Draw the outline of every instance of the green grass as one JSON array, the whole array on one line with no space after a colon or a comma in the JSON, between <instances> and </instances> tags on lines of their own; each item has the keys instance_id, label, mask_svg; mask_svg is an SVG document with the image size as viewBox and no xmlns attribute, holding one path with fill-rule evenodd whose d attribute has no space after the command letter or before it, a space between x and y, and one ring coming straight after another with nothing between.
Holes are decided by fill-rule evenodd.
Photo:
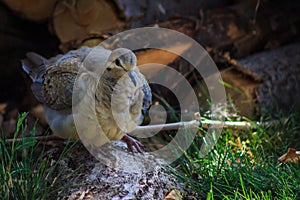
<instances>
[{"instance_id":1,"label":"green grass","mask_svg":"<svg viewBox=\"0 0 300 200\"><path fill-rule=\"evenodd\" d=\"M277 161L278 157L285 153L290 146L299 150L299 138L300 132L297 117L291 116L288 118L284 118L274 125L270 125L258 126L253 129L243 130L224 129L215 147L204 158L200 156L200 147L203 142L202 137L197 137L193 144L173 166L177 170L172 170L172 174L182 182L186 191L186 198L189 199L188 196L192 196L198 199L245 199L249 200L256 199L300 199L300 165L293 163L280 163ZM206 130L201 129L199 133L203 135L207 134Z\"/></svg>"},{"instance_id":2,"label":"green grass","mask_svg":"<svg viewBox=\"0 0 300 200\"><path fill-rule=\"evenodd\" d=\"M52 159L51 155L46 153L45 146L41 144L32 137L23 137L26 129L26 119L27 113L24 113L19 116L14 137L15 139L20 132L22 133L22 140L18 142L8 142L3 133L0 139L0 183L1 187L0 192L0 198L8 200L10 199L15 200L28 200L45 199L53 193L57 192L55 185L58 177L62 178L57 169L59 161L63 156L65 156L72 147L72 145L68 145L60 155L56 162Z\"/></svg>"},{"instance_id":3,"label":"green grass","mask_svg":"<svg viewBox=\"0 0 300 200\"><path fill-rule=\"evenodd\" d=\"M217 143L211 151L204 157L201 156L200 149L203 142L203 135L207 134L206 129L199 129L199 134L190 147L179 160L174 163L171 173L180 181L183 183L185 192L184 194L186 199L223 199L227 200L236 199L244 199L248 200L257 199L300 199L300 165L293 163L280 163L277 161L278 157L285 153L289 147L300 149L299 144L299 121L295 115L288 118L283 118L274 125L270 125L258 126L252 129L244 130L224 129ZM61 175L58 168L59 160L65 156L71 148L70 146L64 149L59 158L53 162L53 158L47 152L45 146L41 144L32 137L24 137L26 126L26 113L19 115L17 126L14 136L16 138L21 131L23 136L21 141L8 143L3 135L0 139L0 186L1 184L0 197L4 199L46 199L63 189L55 187L59 178L68 178Z\"/></svg>"}]
</instances>

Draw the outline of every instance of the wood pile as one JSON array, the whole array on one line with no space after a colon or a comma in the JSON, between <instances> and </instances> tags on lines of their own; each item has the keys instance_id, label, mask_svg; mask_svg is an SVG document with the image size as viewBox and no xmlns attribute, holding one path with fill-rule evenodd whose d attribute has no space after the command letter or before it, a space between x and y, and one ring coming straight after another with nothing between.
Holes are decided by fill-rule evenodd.
<instances>
[{"instance_id":1,"label":"wood pile","mask_svg":"<svg viewBox=\"0 0 300 200\"><path fill-rule=\"evenodd\" d=\"M216 0L211 2L205 2L194 0L187 2L180 2L176 1L162 2L157 0L149 1L143 0L139 1L129 0L116 0L112 1L98 0L44 0L46 1L32 0L28 1L22 0L4 0L4 3L18 15L32 21L39 22L48 21L50 28L60 40L60 48L64 53L71 49L77 48L82 45L93 45L97 44L110 35L129 28L134 28L156 23L176 16L193 15L197 15L200 9L205 9L211 7L218 7L227 5L229 1Z\"/></svg>"},{"instance_id":2,"label":"wood pile","mask_svg":"<svg viewBox=\"0 0 300 200\"><path fill-rule=\"evenodd\" d=\"M261 105L257 103L258 99L257 92L261 86L270 89L274 84L262 85L264 79L257 78L251 70L243 70L231 64L233 59L240 59L260 51L274 49L287 43L294 42L299 38L300 16L298 12L300 8L298 1L283 2L279 1L237 1L233 2L217 0L211 1L171 1L167 2L155 0L151 1L117 0L110 1L100 0L47 0L43 1L33 0L3 0L0 6L0 52L1 69L0 82L1 96L0 103L14 102L19 111L25 111L37 104L28 87L29 79L21 72L19 61L29 51L34 51L48 57L74 49L83 45L90 46L95 46L112 35L121 31L144 26L150 26L168 28L181 32L193 38L206 48L216 63L220 70L225 70L222 74L224 81L247 93L242 95L237 92L232 95L236 100L237 107L241 114L252 117L259 113ZM184 74L188 74L187 78L194 87L196 92L201 93L201 89L196 88L197 81L203 78L190 72L193 67L172 53L154 49L136 52L140 64L155 62L163 64L168 64ZM171 104L176 108L177 101L172 102L173 96L167 91L162 89L159 93L170 97ZM180 48L182 53L190 47L183 45L175 45L171 48ZM162 70L158 67L142 69L149 72ZM290 68L284 67L283 73ZM257 67L263 67L259 62ZM291 74L288 70L285 74ZM288 101L294 101L291 97ZM292 106L296 102L290 102ZM277 73L269 75L272 77ZM228 92L233 90L227 88Z\"/></svg>"}]
</instances>

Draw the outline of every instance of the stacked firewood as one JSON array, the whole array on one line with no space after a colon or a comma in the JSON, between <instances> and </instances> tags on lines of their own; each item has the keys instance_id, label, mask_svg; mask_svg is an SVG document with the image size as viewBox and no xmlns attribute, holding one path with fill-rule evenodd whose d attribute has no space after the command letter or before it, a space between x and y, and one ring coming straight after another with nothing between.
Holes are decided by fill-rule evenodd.
<instances>
[{"instance_id":1,"label":"stacked firewood","mask_svg":"<svg viewBox=\"0 0 300 200\"><path fill-rule=\"evenodd\" d=\"M116 33L133 28L148 26L168 28L181 32L193 38L206 48L221 70L225 70L222 74L224 81L239 89L227 89L228 94L234 98L240 114L252 117L262 112L262 108L272 108L256 102L267 102L261 99L267 95L258 95L259 87L266 87L267 91L278 90L277 84L271 83L267 85L262 84L264 75L257 76L257 71L252 71L234 64L235 59L240 59L259 51L274 49L287 43L296 41L299 36L300 18L298 12L300 4L295 1L284 2L280 1L256 1L252 0L244 1L224 1L220 0L210 1L163 1L155 0L151 1L117 0L110 1L102 0L47 0L43 1L33 0L2 0L4 6L0 4L0 13L3 19L10 19L0 21L2 25L0 29L1 73L0 77L2 94L0 103L7 103L11 100L17 104L20 111L26 110L38 104L30 94L30 89L25 87L27 83L20 69L19 59L23 59L26 51L35 51L47 57L52 56L60 52L66 52L84 45L89 46L94 46ZM177 55L168 52L148 50L137 52L139 64L153 62L168 64L184 74L193 68L179 59ZM191 75L188 79L192 86L197 86L197 79L202 77ZM289 68L285 67L281 73L282 77L290 76ZM189 47L183 44L179 46L173 46L183 52ZM289 102L280 105L295 105L294 98L289 98ZM161 69L151 68L145 70L152 71ZM235 91L244 91L243 95ZM277 73L270 73L270 78ZM300 93L300 91L290 91L294 93Z\"/></svg>"},{"instance_id":2,"label":"stacked firewood","mask_svg":"<svg viewBox=\"0 0 300 200\"><path fill-rule=\"evenodd\" d=\"M201 9L205 9L209 7L218 7L227 5L229 1L224 1L218 0L212 3L194 0L186 2L170 1L169 2L156 0L152 1L140 0L142 1L126 0L116 0L112 1L98 0L47 0L43 1L33 0L27 1L23 0L19 1L15 0L4 0L4 3L18 15L29 20L37 22L43 22L47 21L51 30L59 39L61 43L60 48L65 52L71 49L77 48L82 45L96 45L111 34L116 33L129 28L139 27L155 23L179 16L189 15L196 16Z\"/></svg>"}]
</instances>

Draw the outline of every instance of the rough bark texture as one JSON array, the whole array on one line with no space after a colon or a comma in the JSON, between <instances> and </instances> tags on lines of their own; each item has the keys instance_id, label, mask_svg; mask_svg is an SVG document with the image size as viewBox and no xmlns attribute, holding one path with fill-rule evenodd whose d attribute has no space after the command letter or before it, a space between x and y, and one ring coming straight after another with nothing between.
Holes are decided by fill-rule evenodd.
<instances>
[{"instance_id":1,"label":"rough bark texture","mask_svg":"<svg viewBox=\"0 0 300 200\"><path fill-rule=\"evenodd\" d=\"M112 146L104 151L112 157L105 158L108 160L117 160L117 166L113 167L112 166L108 167L103 162L96 160L80 143L75 146L68 157L61 160L59 166L60 180L59 178L56 186L62 188L67 186L71 186L66 190L60 191L48 199L66 199L70 200L81 199L163 199L171 190L176 189L180 190L181 186L176 180L166 173L161 160L159 160L147 153L145 155L128 153L125 145L121 142L113 142L109 145ZM63 181L64 176L69 176L68 181L68 185Z\"/></svg>"},{"instance_id":2,"label":"rough bark texture","mask_svg":"<svg viewBox=\"0 0 300 200\"><path fill-rule=\"evenodd\" d=\"M300 104L299 100L300 96L300 87L299 83L300 77L300 43L296 43L279 48L274 50L258 53L242 59L232 61L234 69L232 70L222 72L222 75L225 82L228 82L238 89L239 92L235 92L231 89L232 98L240 111L240 112L249 116L249 114L259 114L270 113L275 116L279 116L283 113L287 113L300 112ZM239 99L244 98L244 102Z\"/></svg>"},{"instance_id":3,"label":"rough bark texture","mask_svg":"<svg viewBox=\"0 0 300 200\"><path fill-rule=\"evenodd\" d=\"M290 45L274 50L253 55L244 59L238 60L238 65L256 73L263 81L263 84L258 88L257 93L257 99L259 108L261 113L267 112L271 112L275 115L280 115L281 111L287 113L300 111L300 87L299 83L300 77L300 44L299 43Z\"/></svg>"}]
</instances>

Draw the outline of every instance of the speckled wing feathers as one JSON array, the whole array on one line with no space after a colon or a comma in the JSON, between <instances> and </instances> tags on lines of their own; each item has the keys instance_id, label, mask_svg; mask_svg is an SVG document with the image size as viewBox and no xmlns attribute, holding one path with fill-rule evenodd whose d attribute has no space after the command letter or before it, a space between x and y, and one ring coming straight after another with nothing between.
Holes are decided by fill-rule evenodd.
<instances>
[{"instance_id":1,"label":"speckled wing feathers","mask_svg":"<svg viewBox=\"0 0 300 200\"><path fill-rule=\"evenodd\" d=\"M32 89L33 93L40 102L45 104L52 109L57 110L61 110L68 109L72 107L72 94L75 80L78 74L79 69L80 65L84 59L91 49L86 47L77 50L71 51L64 55L58 55L48 60L39 55L32 52L27 53L27 59L22 60L22 65L25 72L30 75L31 79L33 80Z\"/></svg>"},{"instance_id":2,"label":"speckled wing feathers","mask_svg":"<svg viewBox=\"0 0 300 200\"><path fill-rule=\"evenodd\" d=\"M66 66L52 67L47 70L44 76L43 88L44 100L46 105L55 110L61 110L72 107L72 96L73 86L75 82L76 77L78 73L78 69L77 65L79 65L79 63L73 63L73 66Z\"/></svg>"},{"instance_id":3,"label":"speckled wing feathers","mask_svg":"<svg viewBox=\"0 0 300 200\"><path fill-rule=\"evenodd\" d=\"M147 112L152 103L152 96L151 89L148 83L143 74L139 73L138 74L138 75L141 80L143 84L142 91L144 92L143 105L142 109L142 113L144 116Z\"/></svg>"}]
</instances>

